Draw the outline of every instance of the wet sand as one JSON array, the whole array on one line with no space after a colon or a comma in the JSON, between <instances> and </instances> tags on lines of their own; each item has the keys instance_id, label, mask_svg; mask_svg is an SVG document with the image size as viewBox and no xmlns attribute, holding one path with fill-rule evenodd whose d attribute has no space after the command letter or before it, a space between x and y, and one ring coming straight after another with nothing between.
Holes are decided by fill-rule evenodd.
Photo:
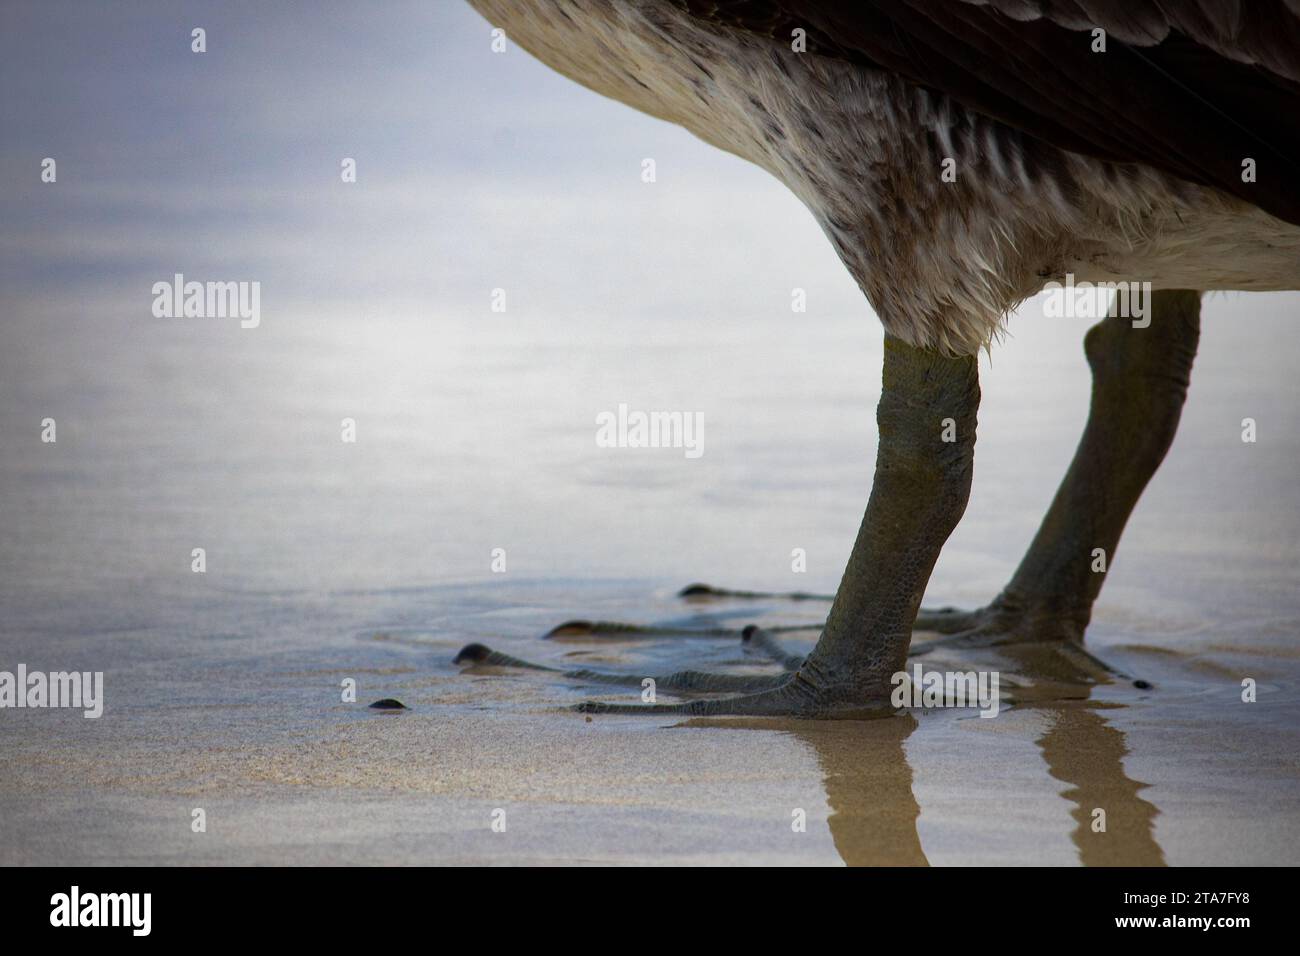
<instances>
[{"instance_id":1,"label":"wet sand","mask_svg":"<svg viewBox=\"0 0 1300 956\"><path fill-rule=\"evenodd\" d=\"M106 705L98 721L65 710L0 712L0 863L298 863L1295 864L1300 861L1300 599L1294 466L1300 458L1300 378L1278 372L1277 356L1296 354L1295 296L1212 297L1182 432L1131 520L1087 637L1091 652L1152 686L1090 682L1055 657L951 656L952 669L999 669L1008 704L995 719L937 709L866 723L701 722L579 715L566 708L592 695L618 700L610 687L452 665L457 650L474 641L552 666L625 668L640 675L685 668L761 669L733 639L542 640L551 627L572 617L694 627L814 623L825 605L762 599L693 604L674 593L694 579L736 588L834 590L870 487L881 334L861 315L826 316L802 330L797 352L783 318L705 327L692 319L500 326L377 319L360 339L351 324L268 323L254 340L119 319L100 327L30 311L16 313L0 356L1 668L104 670ZM1085 412L1089 379L1079 346L1087 319L1049 322L1029 312L981 369L983 392L972 499L931 580L927 603L972 606L990 599L1012 571L1070 458ZM709 424L705 456L596 447L593 415L631 397L644 408L702 409ZM52 407L61 418L58 446L36 447L31 423ZM362 441L341 447L336 422L349 410L360 416ZM398 696L410 709L380 714L365 704ZM1258 419L1260 442L1241 443L1240 420ZM207 573L191 573L191 548L207 547ZM492 548L507 549L508 571L490 571ZM1257 703L1240 701L1242 679L1258 682ZM340 681L358 681L358 702L342 702ZM807 552L807 572L791 572L793 548ZM207 832L191 832L193 809L206 811ZM1106 810L1107 832L1092 832L1095 809Z\"/></svg>"},{"instance_id":2,"label":"wet sand","mask_svg":"<svg viewBox=\"0 0 1300 956\"><path fill-rule=\"evenodd\" d=\"M186 663L165 679L181 700L147 694L163 674L138 679L146 702L117 705L127 712L95 725L65 712L22 712L0 758L0 823L4 863L554 863L942 865L1023 863L1108 865L1295 864L1300 826L1296 780L1300 711L1295 702L1296 655L1283 651L1250 669L1260 684L1258 704L1241 704L1236 681L1242 655L1182 633L1136 646L1102 628L1093 650L1154 685L1141 691L1124 682L1091 684L1070 664L1045 651L1000 664L1019 686L1003 689L1009 705L991 720L961 710L923 710L873 722L674 720L580 715L560 708L599 690L608 700L627 696L542 675L449 665L456 643L446 635L412 631L361 633L326 666L295 668L282 658L226 700L193 698L204 676ZM498 645L555 664L609 665L651 672L667 660L743 669L759 666L728 641L695 639L592 643L506 637ZM625 589L610 589L603 601L636 604L642 619L702 625L720 610L772 622L813 618L816 608L779 602L728 602L691 609L667 592L637 603ZM359 703L325 703L345 675L359 679ZM410 707L394 714L367 710L365 703L391 694ZM952 668L999 666L997 657L945 657ZM190 832L193 808L206 811L207 833ZM1106 809L1106 833L1091 830L1096 807ZM491 829L497 809L505 811L505 832ZM806 814L806 832L791 829L798 810Z\"/></svg>"}]
</instances>

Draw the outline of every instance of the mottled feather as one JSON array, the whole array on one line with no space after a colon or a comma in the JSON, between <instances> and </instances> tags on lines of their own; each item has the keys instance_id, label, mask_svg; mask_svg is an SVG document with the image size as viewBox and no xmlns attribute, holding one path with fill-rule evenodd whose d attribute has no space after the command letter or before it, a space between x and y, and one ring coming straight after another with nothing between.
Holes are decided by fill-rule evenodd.
<instances>
[{"instance_id":1,"label":"mottled feather","mask_svg":"<svg viewBox=\"0 0 1300 956\"><path fill-rule=\"evenodd\" d=\"M1139 162L1190 181L1222 189L1287 221L1300 222L1300 0L1182 0L872 0L856 4L820 0L673 0L681 9L718 26L742 30L788 43L790 28L806 28L811 52L890 71L1054 146L1114 162ZM1106 52L1093 52L1093 29L1106 31ZM1243 161L1255 160L1255 181L1243 181Z\"/></svg>"}]
</instances>

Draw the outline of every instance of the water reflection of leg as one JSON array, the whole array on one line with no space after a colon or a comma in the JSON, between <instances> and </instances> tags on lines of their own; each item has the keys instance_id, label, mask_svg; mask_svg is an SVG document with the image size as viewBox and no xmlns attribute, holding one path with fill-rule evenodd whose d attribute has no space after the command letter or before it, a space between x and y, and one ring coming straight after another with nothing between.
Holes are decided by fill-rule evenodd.
<instances>
[{"instance_id":1,"label":"water reflection of leg","mask_svg":"<svg viewBox=\"0 0 1300 956\"><path fill-rule=\"evenodd\" d=\"M1124 733L1106 720L1105 711L1089 700L1043 708L1052 725L1037 741L1052 777L1071 786L1062 794L1074 804L1071 814L1077 825L1071 835L1083 864L1089 866L1165 866L1164 854L1154 836L1154 820L1159 811L1139 794L1148 785L1128 778L1122 762L1128 751ZM1103 818L1105 830L1097 829Z\"/></svg>"},{"instance_id":2,"label":"water reflection of leg","mask_svg":"<svg viewBox=\"0 0 1300 956\"><path fill-rule=\"evenodd\" d=\"M905 756L904 743L918 725L910 714L893 718L867 722L826 723L797 731L797 736L811 745L818 756L831 813L828 822L835 847L846 864L853 866L929 866L916 829L920 810L912 791L912 770Z\"/></svg>"}]
</instances>

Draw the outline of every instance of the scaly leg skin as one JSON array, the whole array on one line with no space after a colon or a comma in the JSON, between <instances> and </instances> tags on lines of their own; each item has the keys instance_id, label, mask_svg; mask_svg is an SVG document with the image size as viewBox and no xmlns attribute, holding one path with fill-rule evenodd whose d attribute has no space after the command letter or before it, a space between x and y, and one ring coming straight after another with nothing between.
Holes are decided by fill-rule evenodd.
<instances>
[{"instance_id":1,"label":"scaly leg skin","mask_svg":"<svg viewBox=\"0 0 1300 956\"><path fill-rule=\"evenodd\" d=\"M1107 569L1111 568L1122 531L1144 488L1167 453L1176 432L1199 339L1200 292L1170 289L1152 295L1149 327L1135 329L1130 318L1109 317L1090 329L1083 344L1094 377L1089 417L1073 461L1029 549L1009 584L989 606L975 611L944 609L918 614L915 628L950 635L944 642L983 645L1052 641L1079 650L1106 572L1093 572L1094 549L1103 549Z\"/></svg>"},{"instance_id":2,"label":"scaly leg skin","mask_svg":"<svg viewBox=\"0 0 1300 956\"><path fill-rule=\"evenodd\" d=\"M874 483L862 525L829 616L815 649L779 686L744 696L649 706L588 702L578 708L587 713L619 713L832 717L887 711L892 675L905 667L913 621L939 551L964 512L970 489L979 388L975 356L948 358L885 336L882 394L877 413L880 439ZM955 423L955 440L944 441L946 418Z\"/></svg>"}]
</instances>

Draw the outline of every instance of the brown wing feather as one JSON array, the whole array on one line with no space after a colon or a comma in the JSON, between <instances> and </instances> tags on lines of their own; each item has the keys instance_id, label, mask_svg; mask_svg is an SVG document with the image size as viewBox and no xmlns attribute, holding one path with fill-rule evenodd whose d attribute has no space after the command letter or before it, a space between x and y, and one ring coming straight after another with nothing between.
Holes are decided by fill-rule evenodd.
<instances>
[{"instance_id":1,"label":"brown wing feather","mask_svg":"<svg viewBox=\"0 0 1300 956\"><path fill-rule=\"evenodd\" d=\"M741 29L788 42L791 28L807 29L810 52L892 71L1056 146L1116 162L1140 162L1194 182L1222 189L1295 224L1300 218L1300 0L872 0L853 4L826 0L672 0L684 9L725 29ZM1092 52L1092 29L1107 31L1106 53ZM1243 160L1256 160L1256 182L1242 182Z\"/></svg>"}]
</instances>

